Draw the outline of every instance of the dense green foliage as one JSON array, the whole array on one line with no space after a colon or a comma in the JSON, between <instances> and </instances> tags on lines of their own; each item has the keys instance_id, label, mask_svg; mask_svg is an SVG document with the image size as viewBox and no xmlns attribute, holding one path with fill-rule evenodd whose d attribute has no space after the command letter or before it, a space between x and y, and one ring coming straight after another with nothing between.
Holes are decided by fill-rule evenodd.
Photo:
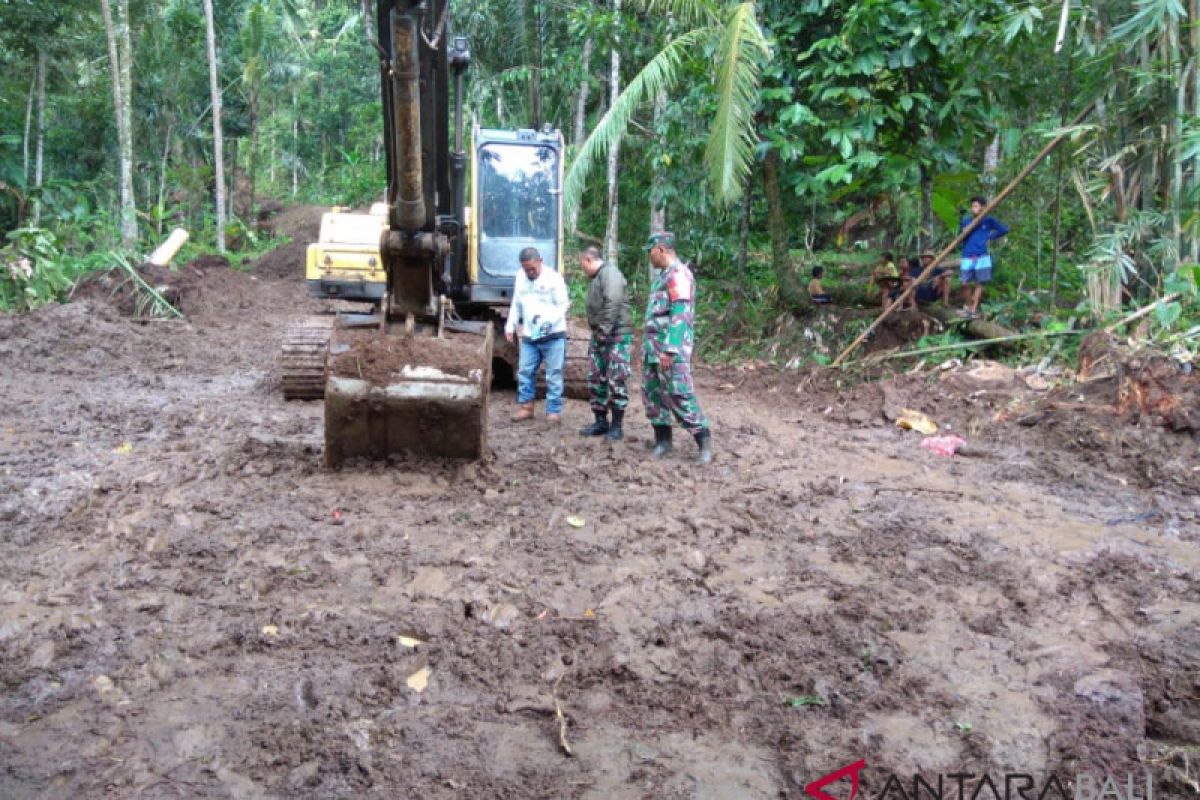
<instances>
[{"instance_id":1,"label":"dense green foliage","mask_svg":"<svg viewBox=\"0 0 1200 800\"><path fill-rule=\"evenodd\" d=\"M655 211L677 233L711 300L702 316L717 341L769 339L779 317L805 312L807 267L823 260L835 281L862 282L866 274L849 255L888 248L907 254L951 240L969 196L994 194L1072 117L1093 103L1093 111L1065 146L1023 183L997 213L1013 230L997 251L997 276L984 309L1014 324L1111 315L1169 293L1182 298L1151 317L1156 330L1194 344L1194 265L1200 248L1200 30L1196 0L1067 0L1065 44L1054 48L1062 4L1000 0L763 0L759 4L709 0L628 0L624 3L550 3L543 0L455 0L449 24L471 40L473 58L466 104L479 124L509 127L555 124L573 145L579 243L601 240L610 215L601 158L620 139L618 238L623 268L638 288L646 276L640 250ZM108 41L95 3L0 0L0 226L8 237L0 280L0 305L31 306L58 296L81 270L96 268L120 248L117 136ZM376 56L367 42L361 4L320 0L217 0L215 7L227 179L234 200L228 232L252 231L259 201L361 204L381 195L383 164ZM212 122L201 0L127 0L132 49L133 192L143 252L171 225L188 226L196 243L214 240ZM621 96L608 97L609 52L621 51ZM38 55L45 57L44 126L39 121ZM41 180L37 179L39 127L44 127Z\"/></svg>"}]
</instances>

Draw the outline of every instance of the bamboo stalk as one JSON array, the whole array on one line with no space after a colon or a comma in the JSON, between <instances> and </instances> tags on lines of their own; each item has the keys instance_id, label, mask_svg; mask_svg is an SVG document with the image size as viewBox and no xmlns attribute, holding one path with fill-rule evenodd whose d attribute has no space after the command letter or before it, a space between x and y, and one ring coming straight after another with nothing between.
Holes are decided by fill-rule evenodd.
<instances>
[{"instance_id":1,"label":"bamboo stalk","mask_svg":"<svg viewBox=\"0 0 1200 800\"><path fill-rule=\"evenodd\" d=\"M909 295L924 281L943 260L958 248L961 244L995 208L999 206L1018 185L1052 152L1068 137L1070 130L1061 132L1039 152L1031 162L994 198L987 204L978 217L961 230L957 236L937 254L933 260L922 272L889 306L885 308L876 320L853 341L832 363L832 367L839 367L849 354L853 352L881 322L895 310L905 304ZM1089 104L1071 122L1072 128L1082 122L1091 112L1095 106L1094 102Z\"/></svg>"},{"instance_id":2,"label":"bamboo stalk","mask_svg":"<svg viewBox=\"0 0 1200 800\"><path fill-rule=\"evenodd\" d=\"M979 347L1032 339L1042 339L1069 336L1084 335L1093 331L1089 329L1084 330L1054 331L1041 331L987 339L966 341L958 343L936 346L909 351L896 352L877 357L872 356L848 363L845 366L879 362L888 360L920 356L953 350Z\"/></svg>"},{"instance_id":3,"label":"bamboo stalk","mask_svg":"<svg viewBox=\"0 0 1200 800\"><path fill-rule=\"evenodd\" d=\"M1160 303L1167 303L1179 299L1182 295L1179 293L1174 293L1158 299L1120 320L1110 325L1103 330L1107 333L1112 333L1121 327L1129 323L1137 320L1147 315Z\"/></svg>"}]
</instances>

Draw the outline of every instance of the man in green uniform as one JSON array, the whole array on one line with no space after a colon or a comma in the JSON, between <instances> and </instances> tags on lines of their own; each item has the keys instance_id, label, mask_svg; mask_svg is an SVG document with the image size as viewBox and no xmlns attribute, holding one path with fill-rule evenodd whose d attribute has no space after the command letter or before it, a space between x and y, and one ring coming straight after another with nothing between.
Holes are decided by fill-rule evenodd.
<instances>
[{"instance_id":1,"label":"man in green uniform","mask_svg":"<svg viewBox=\"0 0 1200 800\"><path fill-rule=\"evenodd\" d=\"M587 319L592 332L589 350L590 370L588 380L589 402L596 421L579 432L585 436L606 435L612 441L623 439L623 418L629 399L627 383L630 372L630 352L632 340L632 320L626 293L626 280L616 265L606 264L596 246L588 246L580 255L581 268L590 281L586 302ZM608 417L611 406L611 423Z\"/></svg>"},{"instance_id":2,"label":"man in green uniform","mask_svg":"<svg viewBox=\"0 0 1200 800\"><path fill-rule=\"evenodd\" d=\"M643 398L646 414L655 432L654 456L661 458L672 451L672 424L675 419L694 437L699 449L697 463L708 464L714 459L709 421L696 400L691 368L694 333L695 282L690 269L677 258L674 237L671 232L658 232L649 237L646 248L651 263L659 272L652 283L645 318L645 331L643 347Z\"/></svg>"}]
</instances>

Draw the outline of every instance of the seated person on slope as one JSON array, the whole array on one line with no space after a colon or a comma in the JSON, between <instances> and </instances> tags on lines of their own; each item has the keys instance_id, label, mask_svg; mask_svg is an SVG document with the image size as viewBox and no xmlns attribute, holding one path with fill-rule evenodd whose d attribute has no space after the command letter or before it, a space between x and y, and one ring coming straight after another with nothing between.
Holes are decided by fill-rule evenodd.
<instances>
[{"instance_id":1,"label":"seated person on slope","mask_svg":"<svg viewBox=\"0 0 1200 800\"><path fill-rule=\"evenodd\" d=\"M872 273L872 282L879 292L880 296L881 308L886 308L889 301L901 284L901 275L894 262L894 256L890 251L886 251L881 254L880 259Z\"/></svg>"},{"instance_id":2,"label":"seated person on slope","mask_svg":"<svg viewBox=\"0 0 1200 800\"><path fill-rule=\"evenodd\" d=\"M808 290L811 301L815 304L830 304L833 300L832 296L825 290L821 282L824 272L824 268L820 266L814 266L812 269L812 279L808 286Z\"/></svg>"},{"instance_id":3,"label":"seated person on slope","mask_svg":"<svg viewBox=\"0 0 1200 800\"><path fill-rule=\"evenodd\" d=\"M932 304L940 299L945 307L949 307L950 302L951 278L951 270L945 267L937 266L916 289L914 296L917 302ZM933 261L935 257L934 252L926 250L921 255L920 262L914 264L915 259L910 259L910 280L915 280Z\"/></svg>"}]
</instances>

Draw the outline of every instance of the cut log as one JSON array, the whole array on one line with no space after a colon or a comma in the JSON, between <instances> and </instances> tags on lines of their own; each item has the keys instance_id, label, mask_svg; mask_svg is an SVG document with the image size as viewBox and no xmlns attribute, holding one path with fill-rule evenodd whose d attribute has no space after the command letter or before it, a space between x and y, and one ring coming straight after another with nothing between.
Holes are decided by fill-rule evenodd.
<instances>
[{"instance_id":1,"label":"cut log","mask_svg":"<svg viewBox=\"0 0 1200 800\"><path fill-rule=\"evenodd\" d=\"M187 230L181 228L176 228L163 243L150 256L148 263L161 267L166 267L190 237Z\"/></svg>"},{"instance_id":2,"label":"cut log","mask_svg":"<svg viewBox=\"0 0 1200 800\"><path fill-rule=\"evenodd\" d=\"M979 318L966 320L959 316L958 312L941 306L930 306L923 309L925 313L937 319L947 326L959 324L964 332L971 337L977 339L995 339L1018 336L1018 333L993 322ZM1004 343L1000 343L996 346L1000 346Z\"/></svg>"}]
</instances>

